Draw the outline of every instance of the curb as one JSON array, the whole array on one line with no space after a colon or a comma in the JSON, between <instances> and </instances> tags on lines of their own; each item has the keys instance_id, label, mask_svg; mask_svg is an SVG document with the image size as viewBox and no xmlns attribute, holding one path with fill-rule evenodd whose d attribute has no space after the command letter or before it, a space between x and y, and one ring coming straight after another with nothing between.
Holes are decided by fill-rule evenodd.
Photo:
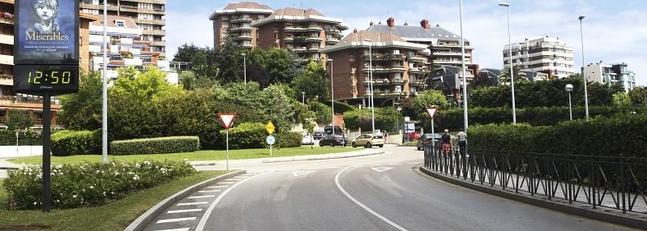
<instances>
[{"instance_id":1,"label":"curb","mask_svg":"<svg viewBox=\"0 0 647 231\"><path fill-rule=\"evenodd\" d=\"M219 176L213 178L199 183L189 187L161 201L141 215L136 219L129 225L123 230L128 231L138 231L142 230L158 216L162 213L169 207L179 201L183 198L197 191L206 185L215 182L229 178L241 175L246 173L246 170L237 170L239 171L232 172Z\"/></svg>"},{"instance_id":2,"label":"curb","mask_svg":"<svg viewBox=\"0 0 647 231\"><path fill-rule=\"evenodd\" d=\"M245 163L278 163L282 162L305 161L319 160L338 159L358 157L361 157L382 154L386 153L383 148L378 151L367 153L356 155L347 155L339 156L323 157L315 155L303 156L294 156L294 158L288 159L276 160L272 160L272 158L255 159L251 159L233 160L236 161L245 161ZM192 164L192 166L213 166L218 165L218 160L213 162L207 162ZM230 164L233 162L230 160ZM359 151L353 151L356 152L361 152Z\"/></svg>"},{"instance_id":3,"label":"curb","mask_svg":"<svg viewBox=\"0 0 647 231\"><path fill-rule=\"evenodd\" d=\"M453 184L477 191L520 202L557 211L580 216L592 219L639 229L643 230L647 230L647 219L635 217L628 217L632 214L620 214L597 209L593 209L588 206L583 204L579 206L574 203L571 205L545 199L527 196L524 195L489 187L485 187L478 184L468 182L458 179L433 172L420 166L417 170L431 177Z\"/></svg>"}]
</instances>

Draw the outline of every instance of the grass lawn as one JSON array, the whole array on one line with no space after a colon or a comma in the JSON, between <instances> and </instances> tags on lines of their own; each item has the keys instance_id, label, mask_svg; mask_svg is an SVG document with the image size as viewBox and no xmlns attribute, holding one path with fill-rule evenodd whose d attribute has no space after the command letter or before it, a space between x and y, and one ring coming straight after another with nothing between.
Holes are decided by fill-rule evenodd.
<instances>
[{"instance_id":1,"label":"grass lawn","mask_svg":"<svg viewBox=\"0 0 647 231\"><path fill-rule=\"evenodd\" d=\"M208 172L201 172L197 175L181 178L165 184L138 192L128 196L122 199L100 207L59 210L53 210L49 213L44 213L38 210L12 211L7 210L6 206L7 196L5 189L0 187L0 214L0 230L38 230L42 229L53 230L122 230L140 215L160 201L187 187L222 174L225 171L210 171Z\"/></svg>"},{"instance_id":2,"label":"grass lawn","mask_svg":"<svg viewBox=\"0 0 647 231\"><path fill-rule=\"evenodd\" d=\"M273 149L273 155L269 156L269 149L251 149L229 150L230 160L235 159L246 159L304 155L313 155L326 154L364 150L360 148L353 149L349 147L320 147L316 146L312 149L308 146L301 146L303 147L289 148ZM109 160L130 161L159 160L185 160L194 161L217 160L226 160L226 152L223 150L203 150L201 151L183 153L161 154L135 155L109 155ZM101 155L74 155L76 156L59 157L53 156L51 161L56 164L66 164L79 163L87 161L92 162L97 162L101 161ZM42 157L36 156L32 157L19 158L10 161L17 164L29 164L40 165Z\"/></svg>"}]
</instances>

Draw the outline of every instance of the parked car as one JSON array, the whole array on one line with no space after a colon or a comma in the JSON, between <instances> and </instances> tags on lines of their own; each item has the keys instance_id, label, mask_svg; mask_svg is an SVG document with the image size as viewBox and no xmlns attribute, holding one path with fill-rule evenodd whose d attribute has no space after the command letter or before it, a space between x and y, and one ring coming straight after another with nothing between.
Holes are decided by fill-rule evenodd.
<instances>
[{"instance_id":1,"label":"parked car","mask_svg":"<svg viewBox=\"0 0 647 231\"><path fill-rule=\"evenodd\" d=\"M310 145L314 144L314 138L309 135L303 135L301 144L304 145Z\"/></svg>"},{"instance_id":2,"label":"parked car","mask_svg":"<svg viewBox=\"0 0 647 231\"><path fill-rule=\"evenodd\" d=\"M333 134L338 135L344 135L343 132L342 128L338 127L340 126L334 126L334 127L331 125L327 125L329 126L325 126L324 130L325 134L329 135Z\"/></svg>"},{"instance_id":3,"label":"parked car","mask_svg":"<svg viewBox=\"0 0 647 231\"><path fill-rule=\"evenodd\" d=\"M366 135L361 135L354 139L351 144L353 148L357 147L358 146L363 146L366 148L370 148L373 146L383 147L384 145L384 137L381 135L373 135L370 134Z\"/></svg>"},{"instance_id":4,"label":"parked car","mask_svg":"<svg viewBox=\"0 0 647 231\"><path fill-rule=\"evenodd\" d=\"M313 137L315 140L319 140L323 138L324 136L324 131L320 130L319 131L315 131Z\"/></svg>"},{"instance_id":5,"label":"parked car","mask_svg":"<svg viewBox=\"0 0 647 231\"><path fill-rule=\"evenodd\" d=\"M319 142L319 144L321 147L326 146L333 146L331 147L338 146L343 146L345 147L348 142L347 141L345 137L340 135L326 135L326 136L322 138Z\"/></svg>"},{"instance_id":6,"label":"parked car","mask_svg":"<svg viewBox=\"0 0 647 231\"><path fill-rule=\"evenodd\" d=\"M417 145L417 150L424 150L424 146L427 145L432 144L432 137L435 141L435 146L438 147L441 139L442 138L442 134L440 133L424 133L418 140L416 147Z\"/></svg>"}]
</instances>

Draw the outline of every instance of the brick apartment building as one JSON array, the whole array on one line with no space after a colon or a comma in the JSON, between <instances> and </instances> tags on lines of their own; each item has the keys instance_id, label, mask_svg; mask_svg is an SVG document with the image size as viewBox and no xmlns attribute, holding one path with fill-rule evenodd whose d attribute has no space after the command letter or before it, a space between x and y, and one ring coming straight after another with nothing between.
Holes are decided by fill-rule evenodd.
<instances>
[{"instance_id":1,"label":"brick apartment building","mask_svg":"<svg viewBox=\"0 0 647 231\"><path fill-rule=\"evenodd\" d=\"M324 15L313 9L299 9L290 7L276 10L272 15L252 22L250 26L258 28L257 35L257 47L268 48L274 47L288 49L293 51L304 61L312 59L326 59L321 54L321 49L338 43L343 35L340 32L348 28L340 24L343 20L324 16Z\"/></svg>"},{"instance_id":2,"label":"brick apartment building","mask_svg":"<svg viewBox=\"0 0 647 231\"><path fill-rule=\"evenodd\" d=\"M239 3L228 3L223 9L214 11L209 18L213 23L214 43L214 47L218 47L223 44L226 38L228 37L243 47L255 47L257 44L257 29L251 26L252 22L269 16L274 12L273 9L265 5L253 2L241 2Z\"/></svg>"},{"instance_id":3,"label":"brick apartment building","mask_svg":"<svg viewBox=\"0 0 647 231\"><path fill-rule=\"evenodd\" d=\"M367 31L359 31L355 30L342 39L338 44L321 49L334 63L333 77L334 83L334 93L335 99L350 103L368 105L368 97L370 93L370 70L373 70L373 83L375 102L375 106L387 106L407 97L414 95L419 91L425 88L425 77L429 71L429 66L424 51L428 47L425 45L407 42L396 34L383 32ZM372 63L372 67L368 64Z\"/></svg>"}]
</instances>

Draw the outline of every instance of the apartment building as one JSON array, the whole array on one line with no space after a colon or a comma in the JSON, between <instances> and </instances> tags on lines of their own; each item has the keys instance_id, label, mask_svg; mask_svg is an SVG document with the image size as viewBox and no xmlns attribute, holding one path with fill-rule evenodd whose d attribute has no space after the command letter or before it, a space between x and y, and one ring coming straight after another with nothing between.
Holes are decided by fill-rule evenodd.
<instances>
[{"instance_id":1,"label":"apartment building","mask_svg":"<svg viewBox=\"0 0 647 231\"><path fill-rule=\"evenodd\" d=\"M133 66L141 70L148 66L156 66L161 69L166 71L170 70L169 63L167 60L160 60L161 53L154 51L152 42L141 40L141 36L143 36L143 31L135 22L131 17L109 15L107 23L106 30L108 46L107 51L108 61L107 65L108 69L108 76L114 80L117 76L116 68L127 66ZM90 35L89 39L90 41L89 50L91 57L91 61L90 70L98 71L102 69L103 65L103 54L102 50L103 44L103 18L101 17L96 21L91 23L89 29Z\"/></svg>"},{"instance_id":2,"label":"apartment building","mask_svg":"<svg viewBox=\"0 0 647 231\"><path fill-rule=\"evenodd\" d=\"M13 87L13 73L14 59L13 55L14 37L14 0L0 0L0 126L3 126L8 115L12 110L25 111L30 115L37 125L42 124L42 97L24 94L16 93ZM97 17L90 14L80 13L80 36L79 40L80 44L79 50L80 54L80 67L81 71L88 71L89 62L89 23L97 19ZM60 101L55 97L51 105L52 115L51 120L52 126L56 125L57 114L60 109Z\"/></svg>"},{"instance_id":3,"label":"apartment building","mask_svg":"<svg viewBox=\"0 0 647 231\"><path fill-rule=\"evenodd\" d=\"M600 62L588 64L584 69L584 75L588 82L595 82L607 85L621 85L626 92L636 87L635 77L635 73L628 70L628 66L626 63L612 64L604 64L601 60Z\"/></svg>"},{"instance_id":4,"label":"apartment building","mask_svg":"<svg viewBox=\"0 0 647 231\"><path fill-rule=\"evenodd\" d=\"M426 45L428 48L427 55L431 64L436 67L447 66L461 67L462 63L462 54L460 40L460 36L453 33L437 25L432 27L428 19L421 20L419 26L411 26L406 23L403 25L396 25L395 18L391 17L387 19L387 25L382 25L381 23L375 24L371 22L368 31L370 31L396 34L407 42ZM468 65L473 63L472 54L473 50L468 40L464 40L465 46L465 63Z\"/></svg>"},{"instance_id":5,"label":"apartment building","mask_svg":"<svg viewBox=\"0 0 647 231\"><path fill-rule=\"evenodd\" d=\"M573 49L564 42L556 38L546 36L541 38L529 39L525 39L525 41L512 44L512 61L513 65L521 65L523 70L547 73L550 79L555 78L564 78L576 73L574 71ZM504 66L509 65L511 61L509 45L505 45L503 51Z\"/></svg>"},{"instance_id":6,"label":"apartment building","mask_svg":"<svg viewBox=\"0 0 647 231\"><path fill-rule=\"evenodd\" d=\"M107 9L109 15L131 17L135 22L143 31L141 38L141 40L151 42L152 51L159 52L161 57L165 57L165 49L166 45L165 38L166 34L165 29L165 6L166 0L107 0L108 4ZM90 14L99 15L103 13L103 0L80 0L80 7L82 11Z\"/></svg>"},{"instance_id":7,"label":"apartment building","mask_svg":"<svg viewBox=\"0 0 647 231\"><path fill-rule=\"evenodd\" d=\"M257 29L251 26L252 22L269 16L274 12L273 9L265 5L254 2L241 2L237 3L229 3L222 9L214 11L208 18L213 21L214 47L218 47L224 43L227 37L244 47L255 47L257 43Z\"/></svg>"},{"instance_id":8,"label":"apartment building","mask_svg":"<svg viewBox=\"0 0 647 231\"><path fill-rule=\"evenodd\" d=\"M321 13L313 9L299 9L290 7L276 10L272 15L252 22L250 26L258 28L257 35L257 46L264 48L278 47L291 50L297 53L302 61L306 61L312 59L326 59L321 54L321 49L338 43L342 37L341 31L348 28L342 25L342 20L325 16Z\"/></svg>"},{"instance_id":9,"label":"apartment building","mask_svg":"<svg viewBox=\"0 0 647 231\"><path fill-rule=\"evenodd\" d=\"M327 55L334 62L334 69L332 74L334 82L334 93L335 99L345 101L350 103L367 105L370 92L370 84L373 83L375 102L376 106L388 105L413 95L425 88L425 77L429 67L423 50L428 49L426 45L411 43L392 33L369 31L359 31L355 30L342 39L338 44L324 48L320 51ZM370 76L371 71L373 75L372 82Z\"/></svg>"}]
</instances>

